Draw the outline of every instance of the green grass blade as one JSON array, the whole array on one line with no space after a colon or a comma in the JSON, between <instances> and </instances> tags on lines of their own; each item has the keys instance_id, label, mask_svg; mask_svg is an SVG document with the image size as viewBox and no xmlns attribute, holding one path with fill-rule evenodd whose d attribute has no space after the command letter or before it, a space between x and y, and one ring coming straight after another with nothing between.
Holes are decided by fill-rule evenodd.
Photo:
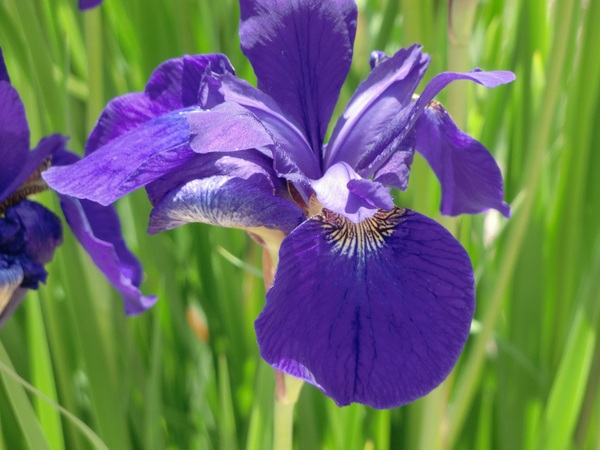
<instances>
[{"instance_id":1,"label":"green grass blade","mask_svg":"<svg viewBox=\"0 0 600 450\"><path fill-rule=\"evenodd\" d=\"M9 400L24 439L30 449L50 450L51 446L46 436L38 418L21 384L15 379L14 370L4 346L0 343L0 378L5 388Z\"/></svg>"}]
</instances>

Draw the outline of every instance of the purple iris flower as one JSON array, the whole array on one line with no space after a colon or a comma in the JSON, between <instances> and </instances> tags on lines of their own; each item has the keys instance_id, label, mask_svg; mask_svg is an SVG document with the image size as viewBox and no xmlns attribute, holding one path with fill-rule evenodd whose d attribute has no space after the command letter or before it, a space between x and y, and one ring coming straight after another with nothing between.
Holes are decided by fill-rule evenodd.
<instances>
[{"instance_id":1,"label":"purple iris flower","mask_svg":"<svg viewBox=\"0 0 600 450\"><path fill-rule=\"evenodd\" d=\"M79 9L81 10L85 10L93 8L101 4L103 0L79 0L78 5Z\"/></svg>"},{"instance_id":2,"label":"purple iris flower","mask_svg":"<svg viewBox=\"0 0 600 450\"><path fill-rule=\"evenodd\" d=\"M356 4L350 0L241 0L240 38L243 50L256 71L258 89L236 77L227 57L219 54L188 56L164 62L152 75L144 92L120 96L107 105L87 144L85 157L75 165L50 169L43 177L57 191L107 205L137 188L145 187L153 207L148 232L160 232L192 221L245 229L267 248L282 235L276 272L265 306L255 324L261 355L273 367L317 386L341 406L357 401L380 409L399 406L426 394L440 383L452 369L466 341L474 311L474 283L472 267L466 251L442 226L416 212L394 206L389 186L405 190L415 149L428 160L442 185L442 212L446 214L477 213L492 208L508 216L500 170L484 146L458 129L434 96L452 80L469 80L491 88L514 80L510 72L442 73L433 78L417 98L414 93L431 59L416 45L389 56L373 53L371 74L359 86L325 143L325 136L342 85L350 68L357 16Z\"/></svg>"},{"instance_id":3,"label":"purple iris flower","mask_svg":"<svg viewBox=\"0 0 600 450\"><path fill-rule=\"evenodd\" d=\"M33 151L29 150L29 130L23 104L16 90L11 84L0 48L0 151L2 155L2 164L0 168L0 327L22 301L28 289L37 289L40 282L45 282L47 275L44 265L50 261L56 247L62 243L62 226L57 216L41 205L26 198L49 188L41 177L41 172L51 165L58 166L75 163L80 158L65 150L66 138L58 134L43 138ZM126 312L133 313L144 311L156 301L155 296L142 296L139 289L142 273L140 263L127 248L121 236L118 218L112 206L103 206L93 202L60 195L60 202L66 219L76 237L95 263L124 298Z\"/></svg>"}]
</instances>

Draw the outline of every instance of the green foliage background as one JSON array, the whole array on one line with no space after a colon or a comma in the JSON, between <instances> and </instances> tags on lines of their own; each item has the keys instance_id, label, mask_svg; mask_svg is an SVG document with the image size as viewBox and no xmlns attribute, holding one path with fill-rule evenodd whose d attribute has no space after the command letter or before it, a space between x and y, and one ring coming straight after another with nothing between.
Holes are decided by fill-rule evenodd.
<instances>
[{"instance_id":1,"label":"green foliage background","mask_svg":"<svg viewBox=\"0 0 600 450\"><path fill-rule=\"evenodd\" d=\"M473 332L458 366L446 382L424 399L396 410L376 411L357 404L341 409L311 386L305 386L296 409L295 446L299 449L600 449L600 347L598 343L600 292L600 0L547 0L454 0L452 18L447 3L439 0L361 0L354 62L337 110L341 108L367 72L370 49L395 50L419 41L434 58L426 79L443 70L508 69L518 74L514 84L488 90L460 82L439 96L459 123L489 148L502 166L513 217L507 221L493 212L473 217L439 218L439 184L423 160L416 160L408 191L397 195L397 205L412 208L442 221L468 249L476 271L478 307ZM28 294L25 304L0 332L0 448L13 449L268 449L272 447L273 373L259 357L252 324L264 302L259 249L243 232L194 224L154 237L144 233L150 206L141 192L118 202L126 238L145 264L145 292L159 294L159 304L142 316L125 318L120 300L66 231L65 241L50 265L48 285ZM56 131L71 136L70 148L79 152L104 105L111 97L142 89L152 70L165 59L196 53L226 52L241 77L253 81L252 68L240 52L237 31L240 10L235 0L106 0L100 8L80 14L74 0L0 0L0 41L13 82L24 100L34 141ZM47 192L37 198L58 212L56 197ZM198 322L207 324L209 339L197 336Z\"/></svg>"}]
</instances>

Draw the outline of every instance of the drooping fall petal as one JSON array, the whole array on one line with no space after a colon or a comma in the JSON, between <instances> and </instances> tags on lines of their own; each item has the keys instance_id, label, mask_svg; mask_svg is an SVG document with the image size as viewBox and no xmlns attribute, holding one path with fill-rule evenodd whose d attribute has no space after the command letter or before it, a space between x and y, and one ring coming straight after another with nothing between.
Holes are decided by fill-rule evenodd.
<instances>
[{"instance_id":1,"label":"drooping fall petal","mask_svg":"<svg viewBox=\"0 0 600 450\"><path fill-rule=\"evenodd\" d=\"M267 294L267 304L255 324L261 356L276 369L301 378L317 386L341 405L357 402L380 408L397 407L424 395L441 383L453 367L467 339L474 310L474 280L469 257L460 244L439 224L413 211L396 209L390 212L381 212L358 225L328 211L307 221L286 237L281 246L280 259L273 286Z\"/></svg>"},{"instance_id":2,"label":"drooping fall petal","mask_svg":"<svg viewBox=\"0 0 600 450\"><path fill-rule=\"evenodd\" d=\"M446 215L471 214L479 213L491 208L496 209L508 218L511 209L503 200L503 182L500 170L493 157L485 147L479 142L460 130L443 107L438 103L434 102L427 107L417 121L415 126L416 140L416 148L426 159L438 177L442 188L441 212Z\"/></svg>"}]
</instances>

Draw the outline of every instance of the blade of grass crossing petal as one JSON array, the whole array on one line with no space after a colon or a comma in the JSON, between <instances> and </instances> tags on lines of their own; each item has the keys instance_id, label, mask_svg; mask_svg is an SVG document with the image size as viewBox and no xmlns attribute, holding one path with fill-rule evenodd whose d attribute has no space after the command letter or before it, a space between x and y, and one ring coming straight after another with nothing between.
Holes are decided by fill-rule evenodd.
<instances>
[{"instance_id":1,"label":"blade of grass crossing petal","mask_svg":"<svg viewBox=\"0 0 600 450\"><path fill-rule=\"evenodd\" d=\"M28 351L31 368L33 385L53 400L57 402L57 394L53 368L49 351L46 329L42 316L40 302L42 300L41 295L30 295L30 301L26 302L28 319ZM62 449L65 444L60 416L57 410L41 399L35 397L35 407L41 424L52 449Z\"/></svg>"}]
</instances>

